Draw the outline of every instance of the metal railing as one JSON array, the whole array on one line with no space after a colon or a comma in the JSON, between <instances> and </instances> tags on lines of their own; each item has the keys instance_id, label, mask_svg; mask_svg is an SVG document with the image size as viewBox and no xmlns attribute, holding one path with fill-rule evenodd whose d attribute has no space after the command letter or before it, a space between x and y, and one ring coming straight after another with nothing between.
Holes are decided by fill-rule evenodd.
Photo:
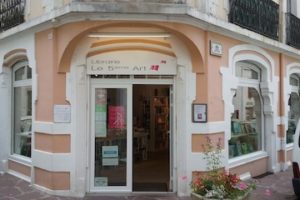
<instances>
[{"instance_id":1,"label":"metal railing","mask_svg":"<svg viewBox=\"0 0 300 200\"><path fill-rule=\"evenodd\" d=\"M271 0L229 0L230 4L229 22L233 23L242 27L258 33L273 39L278 40L279 14L279 5Z\"/></svg>"},{"instance_id":2,"label":"metal railing","mask_svg":"<svg viewBox=\"0 0 300 200\"><path fill-rule=\"evenodd\" d=\"M294 14L288 13L286 15L286 42L287 44L296 48L300 49L300 19L293 15Z\"/></svg>"},{"instance_id":3,"label":"metal railing","mask_svg":"<svg viewBox=\"0 0 300 200\"><path fill-rule=\"evenodd\" d=\"M2 32L18 25L24 22L24 14L25 4L25 0L0 0L0 32Z\"/></svg>"}]
</instances>

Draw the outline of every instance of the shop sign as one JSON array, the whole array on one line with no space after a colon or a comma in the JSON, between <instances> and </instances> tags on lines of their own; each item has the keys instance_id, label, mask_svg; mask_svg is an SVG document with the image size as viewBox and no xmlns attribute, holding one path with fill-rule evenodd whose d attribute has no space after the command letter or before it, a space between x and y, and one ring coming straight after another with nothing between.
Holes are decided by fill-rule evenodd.
<instances>
[{"instance_id":1,"label":"shop sign","mask_svg":"<svg viewBox=\"0 0 300 200\"><path fill-rule=\"evenodd\" d=\"M127 74L140 75L175 75L176 73L177 64L176 57L169 55L146 51L123 51L119 52L112 52L104 53L92 56L87 58L87 74L99 75L102 74L118 74L123 75Z\"/></svg>"}]
</instances>

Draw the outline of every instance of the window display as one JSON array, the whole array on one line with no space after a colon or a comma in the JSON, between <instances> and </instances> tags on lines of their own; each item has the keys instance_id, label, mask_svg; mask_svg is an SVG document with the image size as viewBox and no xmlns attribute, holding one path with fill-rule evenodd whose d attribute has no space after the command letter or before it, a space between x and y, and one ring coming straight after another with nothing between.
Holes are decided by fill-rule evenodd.
<instances>
[{"instance_id":1,"label":"window display","mask_svg":"<svg viewBox=\"0 0 300 200\"><path fill-rule=\"evenodd\" d=\"M14 101L13 111L14 115L14 119L13 124L14 124L13 141L13 153L28 157L31 157L31 140L32 108L32 101L31 72L31 68L27 64L27 62L18 62L14 67L13 89Z\"/></svg>"},{"instance_id":2,"label":"window display","mask_svg":"<svg viewBox=\"0 0 300 200\"><path fill-rule=\"evenodd\" d=\"M234 108L234 112L232 116L231 123L231 138L229 141L229 157L231 158L251 153L262 149L261 140L261 120L262 122L261 102L260 97L258 92L255 88L249 87L238 87L236 94L233 99Z\"/></svg>"}]
</instances>

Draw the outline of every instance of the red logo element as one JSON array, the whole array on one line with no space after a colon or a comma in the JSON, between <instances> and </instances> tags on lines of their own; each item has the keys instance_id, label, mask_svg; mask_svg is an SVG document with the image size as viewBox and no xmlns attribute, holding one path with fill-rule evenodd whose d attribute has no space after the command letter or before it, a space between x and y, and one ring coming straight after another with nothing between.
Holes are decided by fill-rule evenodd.
<instances>
[{"instance_id":1,"label":"red logo element","mask_svg":"<svg viewBox=\"0 0 300 200\"><path fill-rule=\"evenodd\" d=\"M152 70L158 71L159 69L159 65L152 65L151 67L151 71Z\"/></svg>"},{"instance_id":2,"label":"red logo element","mask_svg":"<svg viewBox=\"0 0 300 200\"><path fill-rule=\"evenodd\" d=\"M166 64L168 62L165 60L161 60L162 65L163 64Z\"/></svg>"}]
</instances>

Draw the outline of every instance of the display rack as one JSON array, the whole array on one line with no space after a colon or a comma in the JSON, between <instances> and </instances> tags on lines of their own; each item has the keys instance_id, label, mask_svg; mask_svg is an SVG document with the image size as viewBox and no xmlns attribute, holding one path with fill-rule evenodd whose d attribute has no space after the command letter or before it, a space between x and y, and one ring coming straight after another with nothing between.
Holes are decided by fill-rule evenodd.
<instances>
[{"instance_id":1,"label":"display rack","mask_svg":"<svg viewBox=\"0 0 300 200\"><path fill-rule=\"evenodd\" d=\"M162 150L168 148L168 142L169 122L169 100L167 96L155 96L153 100L154 109L155 125L155 148L157 151Z\"/></svg>"},{"instance_id":2,"label":"display rack","mask_svg":"<svg viewBox=\"0 0 300 200\"><path fill-rule=\"evenodd\" d=\"M254 121L242 121L235 119L234 118L231 122L231 132L232 132L230 141L229 142L229 157L233 157L238 156L256 151L257 150L257 146L256 142L257 138L256 122Z\"/></svg>"}]
</instances>

